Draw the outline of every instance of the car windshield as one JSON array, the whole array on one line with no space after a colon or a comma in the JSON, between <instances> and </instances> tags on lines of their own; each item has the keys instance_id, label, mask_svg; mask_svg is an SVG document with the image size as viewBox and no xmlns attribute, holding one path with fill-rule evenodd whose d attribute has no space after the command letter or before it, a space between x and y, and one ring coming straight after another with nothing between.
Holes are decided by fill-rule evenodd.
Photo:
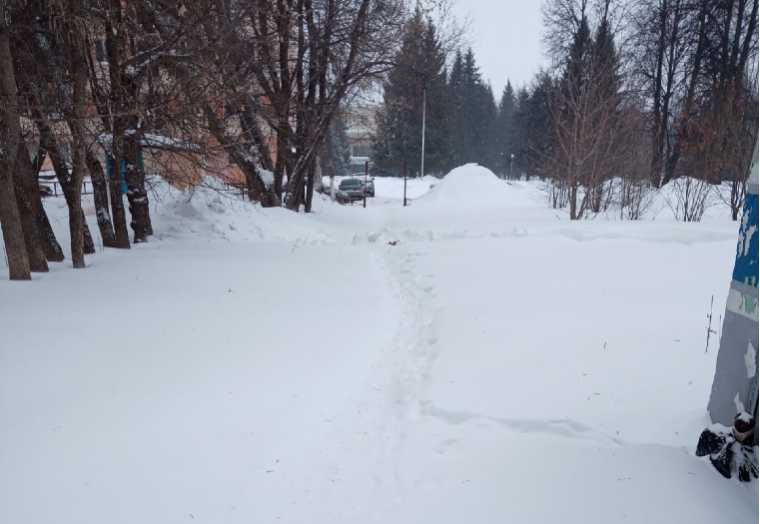
<instances>
[{"instance_id":1,"label":"car windshield","mask_svg":"<svg viewBox=\"0 0 760 524\"><path fill-rule=\"evenodd\" d=\"M339 187L341 188L339 189L347 189L358 188L362 186L362 184L360 180L356 179L349 179L341 182Z\"/></svg>"}]
</instances>

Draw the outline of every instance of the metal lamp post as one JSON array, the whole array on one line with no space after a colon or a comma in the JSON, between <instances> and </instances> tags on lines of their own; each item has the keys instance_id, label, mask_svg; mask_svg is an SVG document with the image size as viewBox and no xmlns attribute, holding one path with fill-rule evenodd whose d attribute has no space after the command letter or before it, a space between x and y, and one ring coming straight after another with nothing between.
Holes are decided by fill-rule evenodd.
<instances>
[{"instance_id":1,"label":"metal lamp post","mask_svg":"<svg viewBox=\"0 0 760 524\"><path fill-rule=\"evenodd\" d=\"M368 161L365 161L364 168L364 189L363 193L364 193L363 203L363 207L366 208L367 206L367 197L368 169Z\"/></svg>"},{"instance_id":2,"label":"metal lamp post","mask_svg":"<svg viewBox=\"0 0 760 524\"><path fill-rule=\"evenodd\" d=\"M406 207L407 205L407 172L406 159L402 160L402 172L404 184L403 185L403 206Z\"/></svg>"},{"instance_id":3,"label":"metal lamp post","mask_svg":"<svg viewBox=\"0 0 760 524\"><path fill-rule=\"evenodd\" d=\"M425 171L425 160L426 126L426 88L423 83L422 113L422 125L421 148L420 177L424 177Z\"/></svg>"}]
</instances>

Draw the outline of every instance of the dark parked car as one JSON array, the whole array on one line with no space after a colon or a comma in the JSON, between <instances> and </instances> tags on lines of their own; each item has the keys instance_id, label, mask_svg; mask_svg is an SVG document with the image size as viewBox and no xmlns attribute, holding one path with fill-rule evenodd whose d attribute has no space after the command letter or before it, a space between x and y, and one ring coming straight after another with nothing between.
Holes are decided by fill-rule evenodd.
<instances>
[{"instance_id":1,"label":"dark parked car","mask_svg":"<svg viewBox=\"0 0 760 524\"><path fill-rule=\"evenodd\" d=\"M339 185L339 190L346 194L350 201L362 200L365 196L365 189L363 181L357 178L349 178L341 181Z\"/></svg>"},{"instance_id":2,"label":"dark parked car","mask_svg":"<svg viewBox=\"0 0 760 524\"><path fill-rule=\"evenodd\" d=\"M353 201L348 195L346 192L339 190L341 189L336 189L335 192L335 200L340 204L349 204L353 202Z\"/></svg>"},{"instance_id":3,"label":"dark parked car","mask_svg":"<svg viewBox=\"0 0 760 524\"><path fill-rule=\"evenodd\" d=\"M365 172L357 172L352 175L352 177L361 180L365 188L366 195L369 197L375 197L375 191L374 178L372 177L366 179L367 181L365 185Z\"/></svg>"},{"instance_id":4,"label":"dark parked car","mask_svg":"<svg viewBox=\"0 0 760 524\"><path fill-rule=\"evenodd\" d=\"M365 187L365 191L368 197L375 197L375 189L374 180L370 179L366 182Z\"/></svg>"}]
</instances>

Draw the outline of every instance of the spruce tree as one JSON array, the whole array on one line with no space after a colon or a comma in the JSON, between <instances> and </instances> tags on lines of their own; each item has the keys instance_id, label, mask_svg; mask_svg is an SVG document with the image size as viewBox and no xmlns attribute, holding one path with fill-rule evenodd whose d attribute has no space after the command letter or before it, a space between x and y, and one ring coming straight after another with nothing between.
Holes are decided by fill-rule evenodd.
<instances>
[{"instance_id":1,"label":"spruce tree","mask_svg":"<svg viewBox=\"0 0 760 524\"><path fill-rule=\"evenodd\" d=\"M526 170L527 160L529 150L528 135L531 120L529 103L531 95L527 87L523 87L517 92L511 137L511 144L515 157L508 169L511 169L510 176L519 177L519 174Z\"/></svg>"},{"instance_id":2,"label":"spruce tree","mask_svg":"<svg viewBox=\"0 0 760 524\"><path fill-rule=\"evenodd\" d=\"M601 128L606 120L609 131L602 141L606 151L604 165L592 184L591 190L593 194L591 205L592 211L597 212L601 211L604 184L616 175L616 159L622 156L623 150L628 147L619 137L618 131L622 123L622 118L620 84L620 67L619 58L615 48L614 39L607 16L606 11L598 27L594 39L592 53L592 81L595 87L595 97L598 105L605 109L595 116L595 126Z\"/></svg>"},{"instance_id":3,"label":"spruce tree","mask_svg":"<svg viewBox=\"0 0 760 524\"><path fill-rule=\"evenodd\" d=\"M494 136L495 132L496 110L494 98L490 86L483 82L472 49L468 49L464 55L457 53L449 81L449 99L451 147L452 154L451 167L472 162L476 162L489 167L494 167L496 160Z\"/></svg>"},{"instance_id":4,"label":"spruce tree","mask_svg":"<svg viewBox=\"0 0 760 524\"><path fill-rule=\"evenodd\" d=\"M602 99L609 100L614 103L616 109L619 102L620 96L619 92L620 88L620 63L618 55L615 49L614 38L607 18L605 16L600 23L597 29L593 44L593 75L594 81L597 85Z\"/></svg>"},{"instance_id":5,"label":"spruce tree","mask_svg":"<svg viewBox=\"0 0 760 524\"><path fill-rule=\"evenodd\" d=\"M385 86L383 103L377 115L377 132L373 146L373 161L378 168L398 174L405 160L409 174L417 173L420 168L423 96L426 100L426 126L425 169L428 174L442 172L447 166L449 158L449 148L447 118L445 55L433 23L423 17L418 9L414 16L407 24L401 48L396 58L396 64L390 73Z\"/></svg>"},{"instance_id":6,"label":"spruce tree","mask_svg":"<svg viewBox=\"0 0 760 524\"><path fill-rule=\"evenodd\" d=\"M530 88L523 87L518 91L515 102L512 127L510 136L512 149L515 155L512 168L512 176L518 178L525 174L529 176L542 176L541 166L552 148L552 119L550 109L551 99L556 88L550 75L545 72L538 72Z\"/></svg>"},{"instance_id":7,"label":"spruce tree","mask_svg":"<svg viewBox=\"0 0 760 524\"><path fill-rule=\"evenodd\" d=\"M448 117L450 148L450 160L449 168L460 165L464 162L466 145L464 140L465 132L466 109L465 105L466 95L463 57L459 49L456 54L449 78L447 93L448 93Z\"/></svg>"},{"instance_id":8,"label":"spruce tree","mask_svg":"<svg viewBox=\"0 0 760 524\"><path fill-rule=\"evenodd\" d=\"M497 172L503 175L509 174L510 162L510 155L516 153L513 143L515 107L516 103L515 94L511 83L508 81L504 89L499 103L498 112L495 123L494 140L496 151L497 162L495 167Z\"/></svg>"},{"instance_id":9,"label":"spruce tree","mask_svg":"<svg viewBox=\"0 0 760 524\"><path fill-rule=\"evenodd\" d=\"M541 71L536 76L530 94L526 102L526 108L525 149L523 153L523 161L522 168L527 176L542 175L541 168L545 158L550 154L552 147L552 122L550 108L551 100L555 87L552 77L548 73Z\"/></svg>"},{"instance_id":10,"label":"spruce tree","mask_svg":"<svg viewBox=\"0 0 760 524\"><path fill-rule=\"evenodd\" d=\"M498 152L496 144L496 128L497 108L492 90L490 84L485 84L481 83L476 87L477 104L476 109L475 132L475 152L476 156L474 161L491 169L496 169L498 158Z\"/></svg>"}]
</instances>

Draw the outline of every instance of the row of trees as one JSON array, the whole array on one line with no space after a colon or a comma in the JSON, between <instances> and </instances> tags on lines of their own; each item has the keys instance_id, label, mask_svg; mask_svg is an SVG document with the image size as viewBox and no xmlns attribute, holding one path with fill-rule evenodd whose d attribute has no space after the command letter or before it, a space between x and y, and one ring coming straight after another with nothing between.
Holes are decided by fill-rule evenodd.
<instances>
[{"instance_id":1,"label":"row of trees","mask_svg":"<svg viewBox=\"0 0 760 524\"><path fill-rule=\"evenodd\" d=\"M396 67L387 78L373 157L378 166L398 173L404 162L414 174L420 165L423 104L426 110L427 129L425 159L426 173L442 173L465 162L479 162L500 174L537 176L551 180L550 200L553 206L567 208L572 219L584 218L617 203L623 218L640 218L649 192L673 181L679 193L677 216L684 220L699 220L714 183L731 182L728 203L736 220L743 198L758 121L757 68L758 0L545 0L546 48L554 63L553 72L539 72L530 86L515 91L508 82L496 106L489 86L481 79L472 51L449 53L432 22L419 13L406 25Z\"/></svg>"},{"instance_id":2,"label":"row of trees","mask_svg":"<svg viewBox=\"0 0 760 524\"><path fill-rule=\"evenodd\" d=\"M46 157L51 162L68 204L73 267L85 267L85 254L94 252L94 243L82 211L81 189L84 176L92 179L99 230L105 247L129 249L130 241L122 189L125 185L134 242L145 242L153 232L143 162L147 149L159 147L187 156L184 170L233 168L244 174L247 197L264 205L309 210L322 159L331 146L335 116L349 94L390 69L402 26L409 16L404 0L195 0L9 0L0 4L0 220L11 279L29 279L31 271L47 271L47 261L61 261L64 255L47 218L38 190L38 173Z\"/></svg>"},{"instance_id":3,"label":"row of trees","mask_svg":"<svg viewBox=\"0 0 760 524\"><path fill-rule=\"evenodd\" d=\"M414 17L405 25L401 47L394 61L396 65L390 73L384 86L384 99L377 116L377 128L373 150L373 161L378 168L398 174L405 163L411 174L421 169L423 110L426 124L425 157L425 173L442 173L454 166L469 162L476 162L496 168L499 156L495 149L497 110L491 88L481 77L472 51L456 52L450 69L446 66L451 50L431 19L424 17L421 11L417 10Z\"/></svg>"},{"instance_id":4,"label":"row of trees","mask_svg":"<svg viewBox=\"0 0 760 524\"><path fill-rule=\"evenodd\" d=\"M699 220L711 185L730 180L732 188L731 205L733 219L738 217L758 126L757 71L758 0L640 0L633 2L606 0L549 0L544 10L548 47L562 71L554 80L548 105L550 116L550 143L543 149L539 172L554 182L553 204L568 207L572 220L605 209L616 197L631 218L637 218L647 188L657 188L674 181L685 197L676 212L682 220Z\"/></svg>"},{"instance_id":5,"label":"row of trees","mask_svg":"<svg viewBox=\"0 0 760 524\"><path fill-rule=\"evenodd\" d=\"M448 38L440 36L435 24L418 11L405 27L402 45L395 59L396 64L384 83L384 97L378 113L373 156L374 164L383 170L398 174L404 162L410 173L418 173L421 163L423 104L426 119L425 170L427 174L442 174L461 164L475 162L488 167L500 175L518 177L525 173L538 174L548 147L550 132L549 100L554 88L554 79L545 72L539 73L530 86L524 86L516 91L508 80L497 104L490 86L482 77L472 49L463 52L448 44Z\"/></svg>"}]
</instances>

